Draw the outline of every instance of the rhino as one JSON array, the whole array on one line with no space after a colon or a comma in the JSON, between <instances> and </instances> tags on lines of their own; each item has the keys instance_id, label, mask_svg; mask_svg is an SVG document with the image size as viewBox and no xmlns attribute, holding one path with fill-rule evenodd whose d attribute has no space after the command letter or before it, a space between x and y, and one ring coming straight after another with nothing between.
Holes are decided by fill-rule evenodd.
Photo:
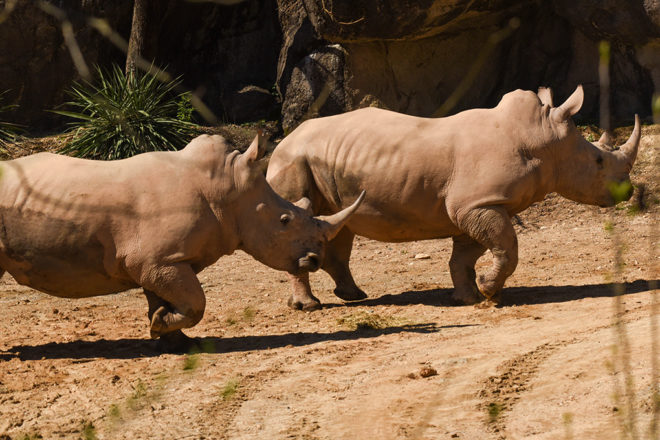
<instances>
[{"instance_id":1,"label":"rhino","mask_svg":"<svg viewBox=\"0 0 660 440\"><path fill-rule=\"evenodd\" d=\"M518 90L505 94L495 108L469 110L444 118L415 117L377 108L365 108L343 114L304 121L276 147L268 164L267 179L276 192L290 200L299 199L313 213L326 215L337 212L357 198L361 189L366 190L368 197L347 224L328 245L322 267L336 283L335 295L344 300L361 300L367 296L356 284L349 268L353 238L357 235L384 242L402 242L452 237L453 246L449 267L454 287L452 299L460 304L473 304L489 299L498 300L505 281L514 271L518 262L517 238L511 221L513 216L553 191L573 201L605 207L616 204L610 188L613 183L629 182L623 198L632 196L629 174L635 160L640 137L639 119L636 114L634 128L628 141L617 150L609 146L607 132L595 143L588 142L579 133L571 118L582 107L584 92L579 85L564 103L555 108L550 88L540 88L538 92ZM293 292L288 302L293 309L312 310L320 308L320 302L311 292L308 273L291 275ZM477 278L474 264L487 249L492 253L492 266Z\"/></svg>"},{"instance_id":2,"label":"rhino","mask_svg":"<svg viewBox=\"0 0 660 440\"><path fill-rule=\"evenodd\" d=\"M266 182L263 160L267 143L260 133L245 152L231 151L224 137L204 135L195 138L181 151L147 152L127 159L104 162L43 153L0 163L0 276L6 271L19 283L57 297L78 298L116 293L141 286L147 299L150 334L164 351L184 349L195 342L181 331L194 326L202 319L205 308L205 295L196 273L239 248L272 268L298 275L318 269L322 261L326 243L334 238L362 200L332 215L313 217L304 209L278 196Z\"/></svg>"}]
</instances>

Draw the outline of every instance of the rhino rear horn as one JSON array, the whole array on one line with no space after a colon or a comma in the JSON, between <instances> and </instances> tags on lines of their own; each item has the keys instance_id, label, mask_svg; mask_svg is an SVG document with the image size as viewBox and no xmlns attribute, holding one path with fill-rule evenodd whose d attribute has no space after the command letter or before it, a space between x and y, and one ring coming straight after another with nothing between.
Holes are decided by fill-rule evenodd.
<instances>
[{"instance_id":1,"label":"rhino rear horn","mask_svg":"<svg viewBox=\"0 0 660 440\"><path fill-rule=\"evenodd\" d=\"M551 89L552 88L540 87L539 86L538 92L537 94L540 100L543 105L548 105L553 108L553 93Z\"/></svg>"},{"instance_id":2,"label":"rhino rear horn","mask_svg":"<svg viewBox=\"0 0 660 440\"><path fill-rule=\"evenodd\" d=\"M347 223L348 220L359 207L365 198L366 192L362 191L360 195L353 204L341 211L332 215L326 216L319 216L315 218L323 223L323 233L327 241L332 240L339 232L343 226Z\"/></svg>"},{"instance_id":3,"label":"rhino rear horn","mask_svg":"<svg viewBox=\"0 0 660 440\"><path fill-rule=\"evenodd\" d=\"M641 137L641 129L639 117L636 113L635 117L635 121L633 130L627 142L620 147L621 152L629 162L632 166L636 158L638 147Z\"/></svg>"},{"instance_id":4,"label":"rhino rear horn","mask_svg":"<svg viewBox=\"0 0 660 440\"><path fill-rule=\"evenodd\" d=\"M576 89L568 99L561 105L554 110L553 115L554 120L558 122L562 122L566 120L577 113L582 106L584 99L584 93L582 85L578 85Z\"/></svg>"}]
</instances>

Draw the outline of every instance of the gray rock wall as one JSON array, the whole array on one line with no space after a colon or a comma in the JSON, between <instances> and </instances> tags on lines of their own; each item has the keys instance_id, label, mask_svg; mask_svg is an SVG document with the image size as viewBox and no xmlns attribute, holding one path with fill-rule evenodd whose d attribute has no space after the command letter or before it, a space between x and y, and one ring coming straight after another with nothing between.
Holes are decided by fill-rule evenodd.
<instances>
[{"instance_id":1,"label":"gray rock wall","mask_svg":"<svg viewBox=\"0 0 660 440\"><path fill-rule=\"evenodd\" d=\"M586 100L578 119L597 120L599 107L598 44L602 39L611 42L611 109L615 121L630 121L634 113L649 117L653 93L660 90L660 0L472 0L246 0L234 5L178 0L151 1L146 56L176 75L183 75L186 87L199 93L220 120L237 122L280 117L286 132L296 127L302 120L373 105L420 116L451 114L472 107L493 106L504 93L517 88L534 89L542 85L554 88L557 101L566 97L580 83L585 86ZM21 0L9 18L0 25L0 91L9 90L8 100L21 106L11 117L35 130L61 126L62 121L46 111L67 100L64 91L78 76L63 40L59 22L38 9L34 0ZM73 20L76 37L88 64L123 63L124 55L85 23L91 15L104 18L125 38L129 35L133 0L54 0Z\"/></svg>"},{"instance_id":2,"label":"gray rock wall","mask_svg":"<svg viewBox=\"0 0 660 440\"><path fill-rule=\"evenodd\" d=\"M284 41L304 40L314 49L297 57L282 53L279 64L293 66L291 78L280 77L280 89L284 91L282 123L286 132L292 129L301 121L301 115L326 115L338 112L336 102L328 106L319 106L318 94L309 94L309 90L323 91L322 81L329 77L341 80L343 91L334 90L334 96L344 96L342 111L373 105L420 116L451 114L467 108L495 105L504 93L518 88L535 89L540 86L552 86L558 99L566 98L578 84L584 84L587 99L578 118L594 120L599 114L598 44L602 39L611 42L611 117L620 122L630 121L635 112L648 117L651 111L651 97L660 84L659 6L658 2L637 0L473 1L433 1L381 0L346 2L327 0L280 0L280 3L301 5L314 32L307 30L303 37L296 34L302 26L290 27L282 21ZM337 70L320 75L310 68L310 60L331 43L342 49L344 62L332 64Z\"/></svg>"}]
</instances>

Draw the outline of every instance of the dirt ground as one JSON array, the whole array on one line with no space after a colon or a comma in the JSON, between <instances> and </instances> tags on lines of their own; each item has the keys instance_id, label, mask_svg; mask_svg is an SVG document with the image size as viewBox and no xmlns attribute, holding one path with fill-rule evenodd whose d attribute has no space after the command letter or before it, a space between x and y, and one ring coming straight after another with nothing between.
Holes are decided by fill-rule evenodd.
<instances>
[{"instance_id":1,"label":"dirt ground","mask_svg":"<svg viewBox=\"0 0 660 440\"><path fill-rule=\"evenodd\" d=\"M521 263L507 283L500 307L453 306L450 300L452 286L448 270L450 240L392 244L357 239L352 260L353 274L370 299L346 305L332 294L333 283L325 273L312 274L313 289L327 307L307 314L286 308L290 288L284 274L267 268L241 252L223 258L200 274L208 299L205 319L187 334L202 338L207 353L184 355L160 354L148 336L145 299L139 291L81 300L58 299L18 285L7 275L0 280L0 439L549 439L653 438L650 429L657 398L660 333L658 329L660 263L658 249L658 135L645 130L634 180L645 184L646 212L630 214L631 202L619 210L581 206L554 195L523 213L517 222ZM625 264L619 272L614 263L618 248ZM626 293L615 298L615 281L621 281ZM490 263L488 254L478 262L478 272Z\"/></svg>"}]
</instances>

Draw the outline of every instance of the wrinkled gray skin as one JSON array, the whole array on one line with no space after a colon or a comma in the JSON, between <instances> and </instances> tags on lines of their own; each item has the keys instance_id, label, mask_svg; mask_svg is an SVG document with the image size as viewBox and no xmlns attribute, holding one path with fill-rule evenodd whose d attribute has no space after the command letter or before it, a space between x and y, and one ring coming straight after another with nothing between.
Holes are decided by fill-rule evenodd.
<instances>
[{"instance_id":1,"label":"wrinkled gray skin","mask_svg":"<svg viewBox=\"0 0 660 440\"><path fill-rule=\"evenodd\" d=\"M312 218L307 211L279 197L266 182L261 159L265 151L265 142L259 135L244 154L230 150L222 137L205 135L196 138L181 151L145 153L128 159L108 162L85 160L44 153L1 163L0 187L0 274L7 271L20 283L58 297L77 298L114 293L141 286L148 300L151 334L165 350L185 348L190 342L180 329L192 327L201 320L205 307L205 296L196 274L222 256L240 248L270 267L299 275L318 268L323 258L325 243L333 238L357 205L332 216Z\"/></svg>"},{"instance_id":2,"label":"wrinkled gray skin","mask_svg":"<svg viewBox=\"0 0 660 440\"><path fill-rule=\"evenodd\" d=\"M454 287L453 299L464 304L472 304L498 294L518 263L517 239L510 218L553 191L577 202L612 207L614 200L608 187L610 183L628 181L640 138L640 125L636 116L634 131L626 144L614 152L605 145L607 136L593 144L582 138L571 119L583 103L583 91L580 85L564 104L554 108L550 89L540 89L538 93L519 90L506 94L495 108L468 110L450 117L433 119L414 117L376 108L367 108L340 115L306 121L282 141L271 156L266 179L280 195L290 200L306 197L313 213L334 213L355 199L362 188L368 195L360 208L329 246L322 267L336 282L335 294L345 300L358 300L367 297L356 285L348 268L354 234L388 242L396 242L453 237L453 250L449 265ZM308 274L292 275L293 293L288 303L293 308L311 310L321 307L309 288ZM476 278L475 262L489 248L494 259L490 270Z\"/></svg>"}]
</instances>

